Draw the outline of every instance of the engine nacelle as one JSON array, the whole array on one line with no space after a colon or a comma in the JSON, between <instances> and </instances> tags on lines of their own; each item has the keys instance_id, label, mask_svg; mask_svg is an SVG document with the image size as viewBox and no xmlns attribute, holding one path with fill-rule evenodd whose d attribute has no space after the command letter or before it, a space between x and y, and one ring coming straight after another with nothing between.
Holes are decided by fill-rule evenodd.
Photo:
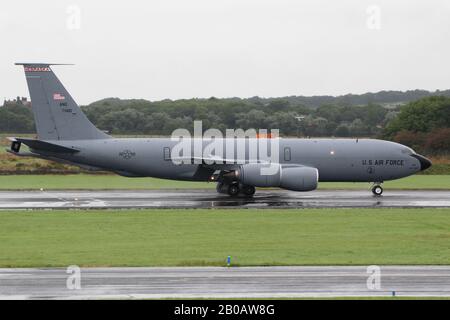
<instances>
[{"instance_id":1,"label":"engine nacelle","mask_svg":"<svg viewBox=\"0 0 450 320\"><path fill-rule=\"evenodd\" d=\"M317 189L319 174L316 168L302 166L290 165L271 164L272 167L269 170L269 165L261 164L247 164L240 166L237 172L237 177L241 183L258 187L278 187L289 190L298 191L311 191Z\"/></svg>"}]
</instances>

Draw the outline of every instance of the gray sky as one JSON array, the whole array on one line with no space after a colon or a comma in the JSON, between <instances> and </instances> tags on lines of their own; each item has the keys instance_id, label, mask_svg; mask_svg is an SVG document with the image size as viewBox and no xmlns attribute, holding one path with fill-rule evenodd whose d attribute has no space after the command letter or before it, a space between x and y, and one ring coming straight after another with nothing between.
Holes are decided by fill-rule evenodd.
<instances>
[{"instance_id":1,"label":"gray sky","mask_svg":"<svg viewBox=\"0 0 450 320\"><path fill-rule=\"evenodd\" d=\"M53 68L78 103L86 104L105 97L142 98L153 100L201 97L233 97L339 94L372 92L382 90L405 90L418 88L432 90L450 88L450 0L372 0L308 0L172 0L128 1L46 0L32 1L17 0L2 2L0 10L0 97L28 96L23 71L13 62L69 62L77 65Z\"/></svg>"}]
</instances>

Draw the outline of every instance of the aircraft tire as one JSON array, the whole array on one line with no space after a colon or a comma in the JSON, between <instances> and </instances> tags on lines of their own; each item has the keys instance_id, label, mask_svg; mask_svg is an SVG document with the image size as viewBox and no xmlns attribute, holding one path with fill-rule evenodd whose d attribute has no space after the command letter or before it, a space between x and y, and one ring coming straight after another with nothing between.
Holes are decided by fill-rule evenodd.
<instances>
[{"instance_id":1,"label":"aircraft tire","mask_svg":"<svg viewBox=\"0 0 450 320\"><path fill-rule=\"evenodd\" d=\"M248 197L252 197L255 193L256 190L254 186L246 185L242 187L242 191L244 195Z\"/></svg>"},{"instance_id":2,"label":"aircraft tire","mask_svg":"<svg viewBox=\"0 0 450 320\"><path fill-rule=\"evenodd\" d=\"M238 196L238 195L240 191L239 185L237 183L233 183L228 186L228 194L233 197Z\"/></svg>"},{"instance_id":3,"label":"aircraft tire","mask_svg":"<svg viewBox=\"0 0 450 320\"><path fill-rule=\"evenodd\" d=\"M381 196L383 192L383 188L380 185L376 185L372 187L372 193L376 196Z\"/></svg>"},{"instance_id":4,"label":"aircraft tire","mask_svg":"<svg viewBox=\"0 0 450 320\"><path fill-rule=\"evenodd\" d=\"M223 184L222 182L218 182L216 186L216 191L219 193L223 193Z\"/></svg>"}]
</instances>

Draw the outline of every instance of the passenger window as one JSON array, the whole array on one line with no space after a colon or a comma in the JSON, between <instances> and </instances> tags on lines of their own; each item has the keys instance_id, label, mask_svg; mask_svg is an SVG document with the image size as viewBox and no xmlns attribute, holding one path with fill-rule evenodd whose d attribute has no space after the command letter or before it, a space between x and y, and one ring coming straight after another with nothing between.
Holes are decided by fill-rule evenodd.
<instances>
[{"instance_id":1,"label":"passenger window","mask_svg":"<svg viewBox=\"0 0 450 320\"><path fill-rule=\"evenodd\" d=\"M286 147L284 150L284 160L287 161L291 161L291 151L290 147Z\"/></svg>"},{"instance_id":2,"label":"passenger window","mask_svg":"<svg viewBox=\"0 0 450 320\"><path fill-rule=\"evenodd\" d=\"M171 160L170 152L170 148L168 147L164 147L164 160L167 161Z\"/></svg>"}]
</instances>

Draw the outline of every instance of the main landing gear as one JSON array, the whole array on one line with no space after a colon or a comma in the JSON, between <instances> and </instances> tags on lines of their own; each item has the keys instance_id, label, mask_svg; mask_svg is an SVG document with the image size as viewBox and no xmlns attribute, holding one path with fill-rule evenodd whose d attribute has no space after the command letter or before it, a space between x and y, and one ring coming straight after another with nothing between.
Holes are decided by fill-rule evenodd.
<instances>
[{"instance_id":1,"label":"main landing gear","mask_svg":"<svg viewBox=\"0 0 450 320\"><path fill-rule=\"evenodd\" d=\"M252 197L255 193L256 190L254 186L245 185L244 184L241 188L242 193L246 196L248 197Z\"/></svg>"},{"instance_id":2,"label":"main landing gear","mask_svg":"<svg viewBox=\"0 0 450 320\"><path fill-rule=\"evenodd\" d=\"M382 189L381 185L376 183L372 188L372 193L376 196L381 196L383 192L383 187Z\"/></svg>"},{"instance_id":3,"label":"main landing gear","mask_svg":"<svg viewBox=\"0 0 450 320\"><path fill-rule=\"evenodd\" d=\"M252 197L255 193L255 186L243 185L235 181L234 182L228 183L222 182L218 182L216 189L218 193L226 193L231 196L233 197L237 197L241 194L245 196L246 197Z\"/></svg>"},{"instance_id":4,"label":"main landing gear","mask_svg":"<svg viewBox=\"0 0 450 320\"><path fill-rule=\"evenodd\" d=\"M233 197L238 195L240 191L240 189L238 183L231 183L233 184L229 184L227 188L228 194Z\"/></svg>"}]
</instances>

